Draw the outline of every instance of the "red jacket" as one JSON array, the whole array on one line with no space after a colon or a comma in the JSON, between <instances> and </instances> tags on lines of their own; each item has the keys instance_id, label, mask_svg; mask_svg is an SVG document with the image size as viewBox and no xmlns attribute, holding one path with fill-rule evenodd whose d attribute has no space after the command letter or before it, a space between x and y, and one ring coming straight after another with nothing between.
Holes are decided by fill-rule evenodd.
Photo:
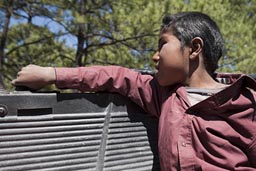
<instances>
[{"instance_id":1,"label":"red jacket","mask_svg":"<svg viewBox=\"0 0 256 171\"><path fill-rule=\"evenodd\" d=\"M158 133L159 139L158 145L161 169L162 171L189 170L217 171L228 170L238 170L242 171L249 170L256 170L256 92L256 82L250 77L243 75L228 87L220 92L193 106L191 106L188 100L185 87L178 85L167 87L160 87L154 77L148 75L144 75L125 68L114 66L95 66L93 67L67 68L56 68L56 74L57 78L56 85L59 88L69 88L78 89L82 91L102 91L117 92L128 97L143 108L147 112L159 118L159 129Z\"/></svg>"}]
</instances>

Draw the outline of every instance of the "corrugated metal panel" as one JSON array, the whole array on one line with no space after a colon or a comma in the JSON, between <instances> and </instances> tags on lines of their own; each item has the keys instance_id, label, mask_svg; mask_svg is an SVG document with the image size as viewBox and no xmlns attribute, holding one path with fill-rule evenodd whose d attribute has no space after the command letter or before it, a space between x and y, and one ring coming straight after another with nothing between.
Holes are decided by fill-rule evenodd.
<instances>
[{"instance_id":1,"label":"corrugated metal panel","mask_svg":"<svg viewBox=\"0 0 256 171\"><path fill-rule=\"evenodd\" d=\"M21 117L15 121L6 119L0 123L0 166L2 171L6 170L34 170L57 169L64 168L68 170L71 169L91 169L96 167L98 152L101 141L101 137L105 114L103 113L83 113L81 114L71 113L66 115L56 114L47 115L45 116Z\"/></svg>"},{"instance_id":2,"label":"corrugated metal panel","mask_svg":"<svg viewBox=\"0 0 256 171\"><path fill-rule=\"evenodd\" d=\"M157 154L157 134L156 136L157 124L155 120L146 116L138 107L126 99L118 95L108 94L51 94L26 94L0 95L0 105L5 105L9 113L4 117L0 117L0 171L15 171L36 170L41 171L45 170L49 171L54 170L94 170L98 171L143 170L160 170Z\"/></svg>"},{"instance_id":3,"label":"corrugated metal panel","mask_svg":"<svg viewBox=\"0 0 256 171\"><path fill-rule=\"evenodd\" d=\"M118 113L112 113L111 116L110 124L109 128L107 145L106 149L104 165L104 171L117 171L130 169L137 170L151 170L153 163L153 154L150 148L146 131L146 129L141 122L132 123L128 117L128 114L124 112Z\"/></svg>"}]
</instances>

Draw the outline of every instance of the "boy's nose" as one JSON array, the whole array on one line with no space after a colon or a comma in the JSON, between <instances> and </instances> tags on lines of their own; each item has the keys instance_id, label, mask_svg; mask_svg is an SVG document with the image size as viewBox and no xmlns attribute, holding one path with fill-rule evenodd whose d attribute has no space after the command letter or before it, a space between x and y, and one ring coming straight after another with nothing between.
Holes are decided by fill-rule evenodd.
<instances>
[{"instance_id":1,"label":"boy's nose","mask_svg":"<svg viewBox=\"0 0 256 171\"><path fill-rule=\"evenodd\" d=\"M159 52L157 51L153 56L152 58L155 63L157 63L159 59Z\"/></svg>"}]
</instances>

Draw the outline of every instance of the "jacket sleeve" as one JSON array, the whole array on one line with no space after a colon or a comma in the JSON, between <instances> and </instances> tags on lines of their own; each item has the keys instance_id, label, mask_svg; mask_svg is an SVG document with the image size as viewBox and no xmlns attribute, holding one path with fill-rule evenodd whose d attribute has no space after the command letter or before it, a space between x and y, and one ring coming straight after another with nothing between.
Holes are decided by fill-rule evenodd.
<instances>
[{"instance_id":1,"label":"jacket sleeve","mask_svg":"<svg viewBox=\"0 0 256 171\"><path fill-rule=\"evenodd\" d=\"M250 152L248 152L249 156L248 154L249 158L249 159L253 168L256 168L256 159L255 161L256 157L256 141L254 138L253 144L251 146L248 151Z\"/></svg>"},{"instance_id":2,"label":"jacket sleeve","mask_svg":"<svg viewBox=\"0 0 256 171\"><path fill-rule=\"evenodd\" d=\"M250 92L251 91L253 97L252 99L252 103L254 107L254 112L252 116L253 116L253 127L252 125L253 135L254 135L252 141L252 142L249 146L249 150L248 150L249 155L249 159L254 169L255 167L256 169L256 93L255 88L253 91L251 88ZM254 85L256 85L255 83Z\"/></svg>"},{"instance_id":3,"label":"jacket sleeve","mask_svg":"<svg viewBox=\"0 0 256 171\"><path fill-rule=\"evenodd\" d=\"M252 167L255 168L256 168L256 94L255 89L256 84L254 82L254 89L250 89L251 94L246 96L251 97L251 100L254 111L251 114L249 118L249 122L246 123L246 124L250 129L252 136L250 137L251 141L252 142L248 145L247 154L248 157Z\"/></svg>"},{"instance_id":4,"label":"jacket sleeve","mask_svg":"<svg viewBox=\"0 0 256 171\"><path fill-rule=\"evenodd\" d=\"M148 75L143 75L127 68L116 66L93 66L89 67L67 68L55 68L56 72L56 86L61 89L67 89L65 88L73 89L77 89L84 92L86 91L93 92L104 91L111 92L115 92L120 94L129 98L141 107L148 113L152 114L154 116L159 117L160 113L160 89L161 89L156 80L152 76Z\"/></svg>"}]
</instances>

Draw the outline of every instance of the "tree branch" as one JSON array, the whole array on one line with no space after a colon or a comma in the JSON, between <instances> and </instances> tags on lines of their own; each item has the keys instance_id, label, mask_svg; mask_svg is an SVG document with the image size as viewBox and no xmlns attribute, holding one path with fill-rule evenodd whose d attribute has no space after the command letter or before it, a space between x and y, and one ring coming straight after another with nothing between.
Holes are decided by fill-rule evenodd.
<instances>
[{"instance_id":1,"label":"tree branch","mask_svg":"<svg viewBox=\"0 0 256 171\"><path fill-rule=\"evenodd\" d=\"M8 52L7 51L6 56L10 55L12 53L22 47L28 46L32 44L35 44L48 39L53 38L51 37L44 37L46 38L42 38L31 42L24 43L21 45L17 46L13 48Z\"/></svg>"},{"instance_id":2,"label":"tree branch","mask_svg":"<svg viewBox=\"0 0 256 171\"><path fill-rule=\"evenodd\" d=\"M130 37L122 39L116 39L112 37L106 35L98 34L94 34L94 36L99 36L110 39L112 41L103 43L95 44L91 44L86 47L87 48L96 47L100 47L112 45L119 43L121 43L131 40L145 37L150 36L158 36L155 34L150 34L140 35L132 37Z\"/></svg>"}]
</instances>

